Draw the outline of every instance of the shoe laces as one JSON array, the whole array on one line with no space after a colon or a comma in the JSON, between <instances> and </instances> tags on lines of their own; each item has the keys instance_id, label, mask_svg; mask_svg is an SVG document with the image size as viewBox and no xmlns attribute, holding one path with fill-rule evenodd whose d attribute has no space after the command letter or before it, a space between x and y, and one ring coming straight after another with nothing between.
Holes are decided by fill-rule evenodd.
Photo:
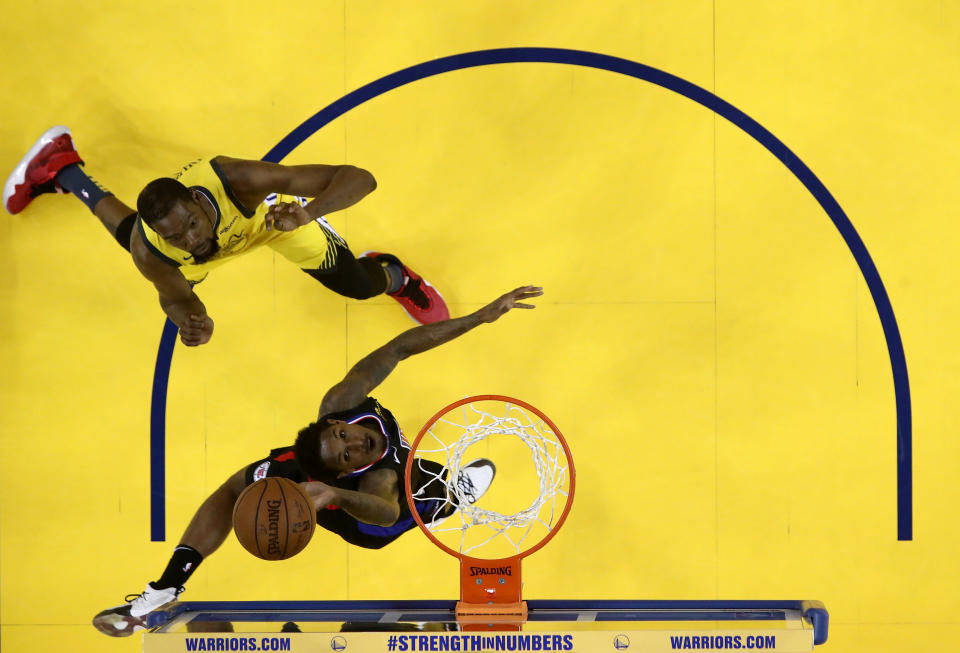
<instances>
[{"instance_id":1,"label":"shoe laces","mask_svg":"<svg viewBox=\"0 0 960 653\"><path fill-rule=\"evenodd\" d=\"M405 297L421 309L426 310L429 308L429 299L422 289L420 279L416 279L408 278L407 282L401 290L397 294L398 297Z\"/></svg>"},{"instance_id":2,"label":"shoe laces","mask_svg":"<svg viewBox=\"0 0 960 653\"><path fill-rule=\"evenodd\" d=\"M147 592L133 594L129 594L124 597L124 601L128 603L132 604L139 600L147 600L144 596ZM181 587L176 589L174 596L174 601L185 589ZM157 592L162 591L157 589L152 589L152 591ZM167 589L166 587L161 589Z\"/></svg>"},{"instance_id":3,"label":"shoe laces","mask_svg":"<svg viewBox=\"0 0 960 653\"><path fill-rule=\"evenodd\" d=\"M458 474L457 481L457 485L461 492L463 492L468 498L470 504L476 503L477 497L477 489L469 475L463 470Z\"/></svg>"}]
</instances>

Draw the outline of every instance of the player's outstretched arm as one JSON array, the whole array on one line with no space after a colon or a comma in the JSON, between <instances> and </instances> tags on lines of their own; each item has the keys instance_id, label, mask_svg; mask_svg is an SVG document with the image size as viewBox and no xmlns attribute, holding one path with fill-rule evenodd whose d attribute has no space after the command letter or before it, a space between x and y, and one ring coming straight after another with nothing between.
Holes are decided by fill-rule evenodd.
<instances>
[{"instance_id":1,"label":"player's outstretched arm","mask_svg":"<svg viewBox=\"0 0 960 653\"><path fill-rule=\"evenodd\" d=\"M331 388L324 397L320 409L320 416L357 406L377 386L388 376L400 361L448 342L484 323L494 322L501 316L514 308L533 309L534 305L522 302L544 294L542 288L535 286L523 286L503 295L479 310L465 316L421 326L406 331L355 364L341 382Z\"/></svg>"},{"instance_id":2,"label":"player's outstretched arm","mask_svg":"<svg viewBox=\"0 0 960 653\"><path fill-rule=\"evenodd\" d=\"M208 316L204 305L181 273L171 266L161 261L147 249L137 229L131 235L131 251L135 265L144 276L154 284L158 292L161 307L170 320L178 326L182 342L188 346L195 346L207 343L212 335L214 324L212 319Z\"/></svg>"},{"instance_id":3,"label":"player's outstretched arm","mask_svg":"<svg viewBox=\"0 0 960 653\"><path fill-rule=\"evenodd\" d=\"M182 536L180 544L192 547L206 558L221 546L232 529L232 517L234 505L245 487L245 467L234 474L206 499L197 511Z\"/></svg>"},{"instance_id":4,"label":"player's outstretched arm","mask_svg":"<svg viewBox=\"0 0 960 653\"><path fill-rule=\"evenodd\" d=\"M249 208L257 207L270 193L278 193L313 198L305 208L295 203L274 205L268 212L266 219L267 229L289 231L330 213L344 209L358 202L376 188L376 180L370 172L352 165L304 165L288 166L266 162L219 157L215 160L221 167L238 199Z\"/></svg>"}]
</instances>

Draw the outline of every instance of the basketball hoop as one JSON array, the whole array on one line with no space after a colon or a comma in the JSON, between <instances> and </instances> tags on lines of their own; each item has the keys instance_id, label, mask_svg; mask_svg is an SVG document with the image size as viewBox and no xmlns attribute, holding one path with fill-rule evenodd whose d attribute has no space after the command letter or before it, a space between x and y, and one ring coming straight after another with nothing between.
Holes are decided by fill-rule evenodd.
<instances>
[{"instance_id":1,"label":"basketball hoop","mask_svg":"<svg viewBox=\"0 0 960 653\"><path fill-rule=\"evenodd\" d=\"M524 620L527 608L521 597L521 560L544 546L562 526L572 506L575 484L575 469L569 447L555 424L539 410L523 401L500 395L479 395L458 400L439 411L427 422L413 441L405 472L405 490L410 511L420 528L435 545L460 560L460 601L457 606L457 619L468 622L488 622L496 615L497 620ZM497 473L488 493L476 499L468 477L465 483L462 470L470 467L474 458L489 458L496 465ZM445 485L447 499L429 503L419 493L431 482ZM418 490L413 490L414 474L417 478Z\"/></svg>"}]
</instances>

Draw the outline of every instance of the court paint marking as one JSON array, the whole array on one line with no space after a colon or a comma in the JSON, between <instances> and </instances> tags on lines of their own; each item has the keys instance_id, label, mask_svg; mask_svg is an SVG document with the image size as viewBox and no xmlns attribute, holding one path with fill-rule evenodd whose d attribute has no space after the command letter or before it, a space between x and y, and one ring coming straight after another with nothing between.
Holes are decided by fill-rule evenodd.
<instances>
[{"instance_id":1,"label":"court paint marking","mask_svg":"<svg viewBox=\"0 0 960 653\"><path fill-rule=\"evenodd\" d=\"M901 338L891 303L878 271L861 238L837 201L816 176L787 146L756 121L732 105L693 83L655 68L628 60L587 51L552 48L530 48L520 47L477 51L453 55L418 64L387 75L353 91L332 103L299 125L263 157L264 161L279 162L314 133L339 116L371 99L412 82L446 72L487 65L511 63L553 63L583 66L622 74L655 84L695 101L736 125L762 145L786 166L816 199L837 228L855 259L870 291L881 322L891 363L895 394L897 431L897 540L912 541L913 521L912 475L912 422L908 372ZM164 324L155 370L151 406L150 460L151 476L151 541L165 541L165 421L166 393L173 348L176 342L176 329L169 333L168 322Z\"/></svg>"}]
</instances>

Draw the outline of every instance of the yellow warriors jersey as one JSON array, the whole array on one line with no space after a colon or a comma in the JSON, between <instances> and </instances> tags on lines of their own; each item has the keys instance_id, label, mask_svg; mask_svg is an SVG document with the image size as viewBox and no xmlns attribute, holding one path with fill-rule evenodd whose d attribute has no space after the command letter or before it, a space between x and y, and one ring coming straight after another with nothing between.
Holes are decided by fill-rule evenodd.
<instances>
[{"instance_id":1,"label":"yellow warriors jersey","mask_svg":"<svg viewBox=\"0 0 960 653\"><path fill-rule=\"evenodd\" d=\"M236 197L220 167L213 158L194 161L182 167L173 177L189 189L198 191L216 213L214 232L220 249L212 258L202 263L196 263L191 253L169 244L148 225L138 218L137 223L141 235L149 250L164 262L177 267L188 281L195 283L202 281L210 270L259 246L267 245L301 268L308 270L322 270L332 268L336 262L336 243L346 247L345 242L322 217L293 231L287 232L266 229L265 217L269 207L276 203L296 201L303 205L307 203L305 198L271 194L258 207L246 207Z\"/></svg>"}]
</instances>

